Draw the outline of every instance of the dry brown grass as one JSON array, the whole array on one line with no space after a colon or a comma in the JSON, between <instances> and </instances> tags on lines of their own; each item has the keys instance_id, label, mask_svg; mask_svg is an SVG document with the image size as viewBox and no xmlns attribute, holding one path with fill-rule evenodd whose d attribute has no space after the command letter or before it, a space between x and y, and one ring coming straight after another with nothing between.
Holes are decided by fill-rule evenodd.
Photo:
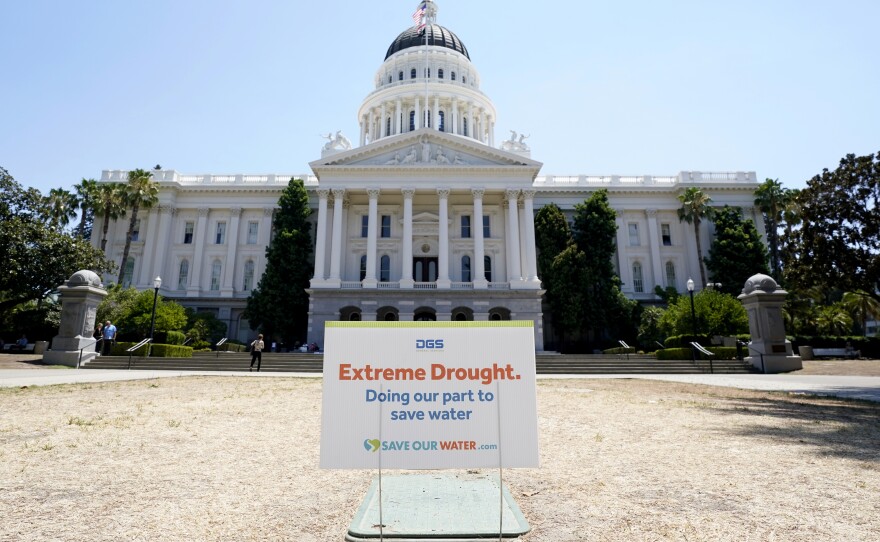
<instances>
[{"instance_id":1,"label":"dry brown grass","mask_svg":"<svg viewBox=\"0 0 880 542\"><path fill-rule=\"evenodd\" d=\"M195 377L161 380L0 390L0 540L45 541L176 540L270 540L341 541L374 473L365 471L319 471L320 379ZM880 405L654 381L606 380L541 380L538 385L542 468L504 471L504 478L533 528L527 541L749 541L875 541L880 528Z\"/></svg>"}]
</instances>

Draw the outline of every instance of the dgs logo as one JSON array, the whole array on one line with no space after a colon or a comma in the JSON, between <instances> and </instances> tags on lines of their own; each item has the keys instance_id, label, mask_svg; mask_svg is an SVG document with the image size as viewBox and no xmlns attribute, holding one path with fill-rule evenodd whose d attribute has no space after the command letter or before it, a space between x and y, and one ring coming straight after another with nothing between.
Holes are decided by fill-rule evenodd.
<instances>
[{"instance_id":1,"label":"dgs logo","mask_svg":"<svg viewBox=\"0 0 880 542\"><path fill-rule=\"evenodd\" d=\"M431 349L444 349L444 339L416 339L416 348L420 350Z\"/></svg>"}]
</instances>

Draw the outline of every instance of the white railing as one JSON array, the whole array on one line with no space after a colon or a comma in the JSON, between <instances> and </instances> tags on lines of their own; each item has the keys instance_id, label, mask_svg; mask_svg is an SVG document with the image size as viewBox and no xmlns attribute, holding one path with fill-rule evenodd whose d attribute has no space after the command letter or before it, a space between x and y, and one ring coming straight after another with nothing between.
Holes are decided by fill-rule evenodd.
<instances>
[{"instance_id":1,"label":"white railing","mask_svg":"<svg viewBox=\"0 0 880 542\"><path fill-rule=\"evenodd\" d=\"M359 289L363 286L362 285L360 281L343 281L340 285L341 290L342 289Z\"/></svg>"},{"instance_id":2,"label":"white railing","mask_svg":"<svg viewBox=\"0 0 880 542\"><path fill-rule=\"evenodd\" d=\"M308 186L317 186L317 179L314 175L280 174L245 175L246 174L224 175L192 174L180 174L174 170L152 170L153 179L157 182L169 182L184 185L206 185L211 184L234 185L257 185L261 184L272 185L286 185L291 178L303 179ZM126 182L128 171L122 170L103 170L101 182Z\"/></svg>"},{"instance_id":3,"label":"white railing","mask_svg":"<svg viewBox=\"0 0 880 542\"><path fill-rule=\"evenodd\" d=\"M414 285L414 289L436 289L438 285L434 282L415 282Z\"/></svg>"},{"instance_id":4,"label":"white railing","mask_svg":"<svg viewBox=\"0 0 880 542\"><path fill-rule=\"evenodd\" d=\"M590 176L586 175L570 176L538 176L532 186L539 187L612 186L629 186L674 185L678 183L757 183L755 172L710 172L682 171L676 176L653 176L649 175L637 176Z\"/></svg>"},{"instance_id":5,"label":"white railing","mask_svg":"<svg viewBox=\"0 0 880 542\"><path fill-rule=\"evenodd\" d=\"M471 289L475 288L472 282L452 282L451 285L451 289L456 290Z\"/></svg>"},{"instance_id":6,"label":"white railing","mask_svg":"<svg viewBox=\"0 0 880 542\"><path fill-rule=\"evenodd\" d=\"M510 289L510 284L506 282L490 282L488 285L488 289L493 290L506 290Z\"/></svg>"},{"instance_id":7,"label":"white railing","mask_svg":"<svg viewBox=\"0 0 880 542\"><path fill-rule=\"evenodd\" d=\"M397 282L379 282L377 287L380 289L395 289L400 288L400 284Z\"/></svg>"}]
</instances>

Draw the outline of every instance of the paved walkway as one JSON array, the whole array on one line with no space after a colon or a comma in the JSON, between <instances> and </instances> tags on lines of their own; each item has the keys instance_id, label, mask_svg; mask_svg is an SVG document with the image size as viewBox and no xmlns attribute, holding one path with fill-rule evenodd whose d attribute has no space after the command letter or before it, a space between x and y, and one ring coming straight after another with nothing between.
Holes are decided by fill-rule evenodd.
<instances>
[{"instance_id":1,"label":"paved walkway","mask_svg":"<svg viewBox=\"0 0 880 542\"><path fill-rule=\"evenodd\" d=\"M538 375L539 379L561 378L604 379L649 379L767 391L781 391L817 395L824 395L880 402L880 376L836 376L781 374L770 375L758 374L696 374L674 375L661 374L647 375L630 375L608 374L604 375ZM0 387L44 386L61 384L102 382L167 378L183 376L218 376L255 378L282 377L321 378L321 374L314 373L230 372L111 370L40 369L9 369L0 371Z\"/></svg>"}]
</instances>

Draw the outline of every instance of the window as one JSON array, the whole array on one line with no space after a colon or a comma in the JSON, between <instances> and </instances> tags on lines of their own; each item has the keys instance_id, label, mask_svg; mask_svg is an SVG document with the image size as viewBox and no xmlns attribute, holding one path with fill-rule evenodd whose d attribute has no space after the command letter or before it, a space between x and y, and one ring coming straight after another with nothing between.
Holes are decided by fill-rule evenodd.
<instances>
[{"instance_id":1,"label":"window","mask_svg":"<svg viewBox=\"0 0 880 542\"><path fill-rule=\"evenodd\" d=\"M484 256L484 275L487 282L492 282L492 262L490 256Z\"/></svg>"},{"instance_id":2,"label":"window","mask_svg":"<svg viewBox=\"0 0 880 542\"><path fill-rule=\"evenodd\" d=\"M392 77L390 74L388 77L388 82L389 84L392 83Z\"/></svg>"},{"instance_id":3,"label":"window","mask_svg":"<svg viewBox=\"0 0 880 542\"><path fill-rule=\"evenodd\" d=\"M665 246L672 246L671 237L671 233L670 224L661 224L661 232L662 244Z\"/></svg>"},{"instance_id":4,"label":"window","mask_svg":"<svg viewBox=\"0 0 880 542\"><path fill-rule=\"evenodd\" d=\"M665 264L666 276L666 286L668 287L677 288L676 276L674 263L670 261Z\"/></svg>"},{"instance_id":5,"label":"window","mask_svg":"<svg viewBox=\"0 0 880 542\"><path fill-rule=\"evenodd\" d=\"M210 290L215 291L219 290L220 286L220 277L222 268L220 260L214 260L212 265L211 276Z\"/></svg>"},{"instance_id":6,"label":"window","mask_svg":"<svg viewBox=\"0 0 880 542\"><path fill-rule=\"evenodd\" d=\"M639 262L635 262L632 267L633 279L633 285L635 293L644 293L644 288L642 272L642 267Z\"/></svg>"},{"instance_id":7,"label":"window","mask_svg":"<svg viewBox=\"0 0 880 542\"><path fill-rule=\"evenodd\" d=\"M467 118L463 118L463 131L462 135L467 136L468 136L468 120Z\"/></svg>"},{"instance_id":8,"label":"window","mask_svg":"<svg viewBox=\"0 0 880 542\"><path fill-rule=\"evenodd\" d=\"M446 131L445 130L445 112L440 110L439 115L439 125L438 130L442 132Z\"/></svg>"},{"instance_id":9,"label":"window","mask_svg":"<svg viewBox=\"0 0 880 542\"><path fill-rule=\"evenodd\" d=\"M247 238L247 244L256 244L258 239L259 223L256 221L248 221Z\"/></svg>"},{"instance_id":10,"label":"window","mask_svg":"<svg viewBox=\"0 0 880 542\"><path fill-rule=\"evenodd\" d=\"M226 222L218 222L216 227L215 244L225 244Z\"/></svg>"},{"instance_id":11,"label":"window","mask_svg":"<svg viewBox=\"0 0 880 542\"><path fill-rule=\"evenodd\" d=\"M429 78L431 77L431 70L432 69L428 68L426 70L426 77Z\"/></svg>"},{"instance_id":12,"label":"window","mask_svg":"<svg viewBox=\"0 0 880 542\"><path fill-rule=\"evenodd\" d=\"M465 84L466 84L466 77L464 76L462 76L462 83Z\"/></svg>"},{"instance_id":13,"label":"window","mask_svg":"<svg viewBox=\"0 0 880 542\"><path fill-rule=\"evenodd\" d=\"M487 239L491 238L490 217L489 215L483 215L483 238Z\"/></svg>"},{"instance_id":14,"label":"window","mask_svg":"<svg viewBox=\"0 0 880 542\"><path fill-rule=\"evenodd\" d=\"M362 215L361 224L361 237L364 238L368 237L369 218L368 215Z\"/></svg>"},{"instance_id":15,"label":"window","mask_svg":"<svg viewBox=\"0 0 880 542\"><path fill-rule=\"evenodd\" d=\"M416 77L417 72L415 68L414 67L411 71L411 79L415 79Z\"/></svg>"},{"instance_id":16,"label":"window","mask_svg":"<svg viewBox=\"0 0 880 542\"><path fill-rule=\"evenodd\" d=\"M444 70L442 69L438 69L438 77L439 79L443 79L444 77Z\"/></svg>"},{"instance_id":17,"label":"window","mask_svg":"<svg viewBox=\"0 0 880 542\"><path fill-rule=\"evenodd\" d=\"M461 238L471 238L471 219L470 215L461 215Z\"/></svg>"},{"instance_id":18,"label":"window","mask_svg":"<svg viewBox=\"0 0 880 542\"><path fill-rule=\"evenodd\" d=\"M409 120L409 131L414 131L415 129L415 111L411 111L410 113Z\"/></svg>"},{"instance_id":19,"label":"window","mask_svg":"<svg viewBox=\"0 0 880 542\"><path fill-rule=\"evenodd\" d=\"M390 278L390 257L387 255L383 255L380 259L380 282L389 282Z\"/></svg>"},{"instance_id":20,"label":"window","mask_svg":"<svg viewBox=\"0 0 880 542\"><path fill-rule=\"evenodd\" d=\"M193 240L194 222L188 220L185 224L185 228L183 240L183 244L192 244Z\"/></svg>"},{"instance_id":21,"label":"window","mask_svg":"<svg viewBox=\"0 0 880 542\"><path fill-rule=\"evenodd\" d=\"M466 255L461 258L461 282L471 282L471 260L470 256Z\"/></svg>"},{"instance_id":22,"label":"window","mask_svg":"<svg viewBox=\"0 0 880 542\"><path fill-rule=\"evenodd\" d=\"M629 246L640 246L640 239L638 225L637 223L628 223L629 241Z\"/></svg>"},{"instance_id":23,"label":"window","mask_svg":"<svg viewBox=\"0 0 880 542\"><path fill-rule=\"evenodd\" d=\"M387 136L391 135L391 125L392 127L391 121L391 117L386 118L386 130L384 135Z\"/></svg>"},{"instance_id":24,"label":"window","mask_svg":"<svg viewBox=\"0 0 880 542\"><path fill-rule=\"evenodd\" d=\"M451 72L450 77L451 80L454 81L456 80L456 74L453 70L453 72Z\"/></svg>"},{"instance_id":25,"label":"window","mask_svg":"<svg viewBox=\"0 0 880 542\"><path fill-rule=\"evenodd\" d=\"M138 218L135 222L131 240L134 242L139 240L139 232L141 224L140 218L139 220Z\"/></svg>"},{"instance_id":26,"label":"window","mask_svg":"<svg viewBox=\"0 0 880 542\"><path fill-rule=\"evenodd\" d=\"M135 263L135 258L129 258L126 262L125 267L123 271L122 283L123 287L130 287L133 279L133 274Z\"/></svg>"},{"instance_id":27,"label":"window","mask_svg":"<svg viewBox=\"0 0 880 542\"><path fill-rule=\"evenodd\" d=\"M398 75L398 80L401 81L403 80L404 76L404 72L401 70Z\"/></svg>"},{"instance_id":28,"label":"window","mask_svg":"<svg viewBox=\"0 0 880 542\"><path fill-rule=\"evenodd\" d=\"M180 262L179 269L177 289L180 290L185 290L187 286L188 280L189 264L188 260L185 259Z\"/></svg>"},{"instance_id":29,"label":"window","mask_svg":"<svg viewBox=\"0 0 880 542\"><path fill-rule=\"evenodd\" d=\"M253 289L254 276L255 272L255 265L253 260L248 260L245 264L244 268L243 279L243 291L249 291Z\"/></svg>"},{"instance_id":30,"label":"window","mask_svg":"<svg viewBox=\"0 0 880 542\"><path fill-rule=\"evenodd\" d=\"M367 259L366 255L362 255L360 259L360 280L362 281L365 279L366 275L366 263Z\"/></svg>"},{"instance_id":31,"label":"window","mask_svg":"<svg viewBox=\"0 0 880 542\"><path fill-rule=\"evenodd\" d=\"M391 215L381 215L381 238L391 238Z\"/></svg>"}]
</instances>

